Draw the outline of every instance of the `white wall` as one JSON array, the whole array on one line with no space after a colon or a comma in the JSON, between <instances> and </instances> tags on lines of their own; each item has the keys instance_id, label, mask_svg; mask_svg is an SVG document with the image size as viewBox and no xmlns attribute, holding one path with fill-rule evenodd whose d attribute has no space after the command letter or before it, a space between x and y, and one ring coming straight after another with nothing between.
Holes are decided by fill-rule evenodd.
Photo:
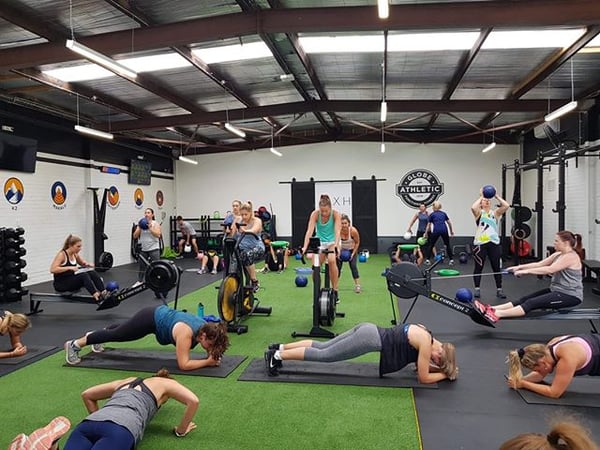
<instances>
[{"instance_id":1,"label":"white wall","mask_svg":"<svg viewBox=\"0 0 600 450\"><path fill-rule=\"evenodd\" d=\"M297 181L308 181L312 176L316 181L349 180L355 175L359 180L373 177L385 180L378 182L378 237L402 235L415 211L406 206L395 194L395 187L405 173L413 169L427 169L435 173L444 185L444 193L440 200L453 223L457 235L473 235L475 227L469 209L483 184L495 184L500 190L502 162L509 164L518 158L519 146L497 146L492 152L481 154L482 145L450 144L386 144L386 153L380 153L380 143L331 143L279 148L284 157L277 158L267 150L204 155L195 158L201 163L197 166L178 162L176 168L177 212L185 217L197 217L202 214L212 214L216 209L223 215L230 207L231 199L252 200L255 207L272 204L273 211L277 216L277 234L284 236L291 236L291 192L289 182L295 177ZM512 198L512 180L509 176L508 199Z\"/></svg>"},{"instance_id":2,"label":"white wall","mask_svg":"<svg viewBox=\"0 0 600 450\"><path fill-rule=\"evenodd\" d=\"M25 231L25 244L27 265L24 269L28 276L27 285L50 280L49 265L69 233L83 237L84 247L81 255L90 262L94 260L93 219L93 195L86 187L99 187L98 196L101 201L104 189L114 185L119 191L120 202L115 209L107 205L106 212L105 232L109 238L105 243L105 250L113 254L115 266L131 262L130 251L131 225L143 216L143 208L150 207L155 210L158 221L163 211L167 217L173 213L174 197L173 180L153 177L150 186L128 185L126 173L115 175L101 173L98 169L64 165L67 161L82 164L93 164L102 165L102 161L90 161L47 154L38 153L38 157L50 158L53 162L37 162L35 174L0 171L0 179L3 186L10 177L15 177L21 181L24 187L24 198L18 205L11 205L5 198L0 201L0 227L23 227ZM66 200L63 206L56 206L51 197L51 186L57 181L61 181L67 189ZM144 202L141 209L136 206L134 200L134 190L139 187L144 191ZM156 190L162 190L164 197L163 207L159 208L156 202ZM163 225L163 235L168 236L168 219Z\"/></svg>"}]
</instances>

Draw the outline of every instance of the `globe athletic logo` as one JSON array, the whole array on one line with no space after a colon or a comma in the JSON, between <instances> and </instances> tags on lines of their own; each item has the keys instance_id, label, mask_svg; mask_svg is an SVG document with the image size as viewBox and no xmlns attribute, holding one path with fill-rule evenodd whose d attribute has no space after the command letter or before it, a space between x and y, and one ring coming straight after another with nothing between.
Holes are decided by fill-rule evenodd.
<instances>
[{"instance_id":1,"label":"globe athletic logo","mask_svg":"<svg viewBox=\"0 0 600 450\"><path fill-rule=\"evenodd\" d=\"M432 172L424 169L416 169L405 174L400 183L396 185L396 195L401 198L404 203L410 207L417 208L422 203L428 206L438 199L444 192L444 186Z\"/></svg>"}]
</instances>

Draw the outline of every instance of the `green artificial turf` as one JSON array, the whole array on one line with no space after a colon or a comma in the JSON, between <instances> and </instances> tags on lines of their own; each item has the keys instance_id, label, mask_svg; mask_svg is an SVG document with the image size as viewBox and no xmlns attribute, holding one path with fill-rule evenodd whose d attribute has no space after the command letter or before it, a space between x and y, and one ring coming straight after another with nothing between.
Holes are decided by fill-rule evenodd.
<instances>
[{"instance_id":1,"label":"green artificial turf","mask_svg":"<svg viewBox=\"0 0 600 450\"><path fill-rule=\"evenodd\" d=\"M261 290L257 295L262 305L274 307L271 316L254 316L243 322L250 328L247 334L231 336L230 354L245 355L249 358L226 379L191 376L174 377L198 394L201 402L195 421L199 428L185 438L175 438L171 431L181 417L183 406L172 400L164 405L149 426L138 449L263 449L268 448L303 449L402 449L413 450L421 448L412 390L408 389L278 383L236 382L238 377L252 358L261 357L269 342L290 342L292 331L304 332L310 330L312 323L312 279L307 288L296 288L294 281L300 262L290 258L290 267L283 273L259 274ZM18 432L30 432L58 415L65 415L76 425L85 415L85 409L80 399L80 391L92 385L129 376L126 372L79 368L75 369L63 367L64 356L61 352L0 378L3 408L0 447L5 449ZM386 255L372 255L366 263L360 264L362 294L354 293L349 268L345 263L340 284L341 303L338 309L346 313L346 318L337 318L330 330L340 333L361 322L370 322L389 327L391 316L390 298L381 272L388 263ZM218 315L216 283L180 298L179 308L195 313L198 301L204 304L205 314ZM117 347L160 349L152 336L138 341L111 345ZM377 362L378 354L363 355L359 360Z\"/></svg>"}]
</instances>

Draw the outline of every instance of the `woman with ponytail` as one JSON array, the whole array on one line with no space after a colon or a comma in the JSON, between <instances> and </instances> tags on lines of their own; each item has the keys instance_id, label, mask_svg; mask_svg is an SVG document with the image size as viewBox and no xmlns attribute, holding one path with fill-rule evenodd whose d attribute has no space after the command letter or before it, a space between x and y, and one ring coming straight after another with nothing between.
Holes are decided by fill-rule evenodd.
<instances>
[{"instance_id":1,"label":"woman with ponytail","mask_svg":"<svg viewBox=\"0 0 600 450\"><path fill-rule=\"evenodd\" d=\"M585 375L600 376L600 336L596 334L583 334L553 337L547 344L532 344L522 348L510 351L508 356L509 372L508 385L514 389L526 389L550 398L558 398L565 392L574 377ZM554 376L551 384L543 383L544 378L554 372ZM532 371L524 377L522 373L522 366Z\"/></svg>"},{"instance_id":2,"label":"woman with ponytail","mask_svg":"<svg viewBox=\"0 0 600 450\"><path fill-rule=\"evenodd\" d=\"M0 358L19 357L27 353L27 347L21 343L21 336L27 329L31 327L31 323L28 317L21 313L16 314L0 309L0 335L9 335L11 343L11 351L0 352Z\"/></svg>"},{"instance_id":3,"label":"woman with ponytail","mask_svg":"<svg viewBox=\"0 0 600 450\"><path fill-rule=\"evenodd\" d=\"M554 424L549 433L545 435L540 433L529 433L521 434L510 439L502 444L499 450L597 450L600 448L593 441L588 430L577 423L572 421L562 421Z\"/></svg>"}]
</instances>

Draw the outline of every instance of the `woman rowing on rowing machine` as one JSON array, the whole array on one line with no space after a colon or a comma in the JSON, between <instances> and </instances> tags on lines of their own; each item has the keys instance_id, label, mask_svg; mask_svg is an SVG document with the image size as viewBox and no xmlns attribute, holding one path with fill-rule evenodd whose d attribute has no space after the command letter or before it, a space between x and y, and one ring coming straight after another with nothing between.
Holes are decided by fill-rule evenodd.
<instances>
[{"instance_id":1,"label":"woman rowing on rowing machine","mask_svg":"<svg viewBox=\"0 0 600 450\"><path fill-rule=\"evenodd\" d=\"M455 348L453 344L439 342L423 325L408 324L400 325L390 328L383 328L371 323L362 323L326 342L306 340L285 344L270 344L265 354L265 362L269 376L277 376L284 360L298 360L328 362L340 361L354 358L370 352L380 352L379 376L400 370L410 363L416 363L419 383L430 384L446 379L453 381L457 378L458 370L455 359Z\"/></svg>"},{"instance_id":2,"label":"woman rowing on rowing machine","mask_svg":"<svg viewBox=\"0 0 600 450\"><path fill-rule=\"evenodd\" d=\"M553 254L541 261L522 265L514 266L506 269L518 277L525 275L552 275L550 286L546 288L525 296L518 300L509 302L494 306L484 304L476 300L474 304L490 321L495 322L502 318L518 317L523 316L535 309L551 309L570 308L579 305L583 299L582 266L580 258L574 250L576 240L574 234L569 231L561 231L556 234L554 241L554 246L556 250Z\"/></svg>"}]
</instances>

